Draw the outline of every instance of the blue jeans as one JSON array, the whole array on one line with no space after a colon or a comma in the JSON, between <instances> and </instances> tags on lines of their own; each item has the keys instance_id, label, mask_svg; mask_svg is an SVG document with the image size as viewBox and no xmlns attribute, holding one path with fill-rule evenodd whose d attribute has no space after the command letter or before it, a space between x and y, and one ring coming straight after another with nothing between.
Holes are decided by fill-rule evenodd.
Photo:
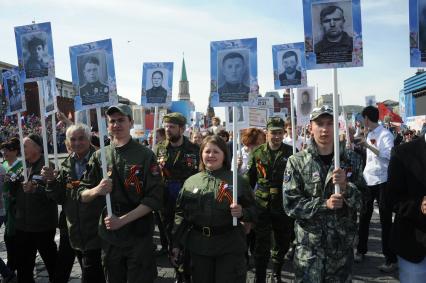
<instances>
[{"instance_id":1,"label":"blue jeans","mask_svg":"<svg viewBox=\"0 0 426 283\"><path fill-rule=\"evenodd\" d=\"M420 283L425 282L426 274L426 257L419 263L413 263L402 258L398 256L399 274L399 278L401 283Z\"/></svg>"}]
</instances>

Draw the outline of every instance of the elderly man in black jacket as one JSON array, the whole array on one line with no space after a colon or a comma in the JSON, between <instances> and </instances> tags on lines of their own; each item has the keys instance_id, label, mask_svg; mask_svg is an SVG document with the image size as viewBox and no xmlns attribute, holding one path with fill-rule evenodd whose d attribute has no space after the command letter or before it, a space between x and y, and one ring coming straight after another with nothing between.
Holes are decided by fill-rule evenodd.
<instances>
[{"instance_id":1,"label":"elderly man in black jacket","mask_svg":"<svg viewBox=\"0 0 426 283\"><path fill-rule=\"evenodd\" d=\"M390 244L391 249L398 255L401 283L408 282L412 283L425 282L426 274L426 143L425 134L417 139L394 148L389 165L388 172L389 179L384 194L386 205L393 208L396 214L392 229Z\"/></svg>"}]
</instances>

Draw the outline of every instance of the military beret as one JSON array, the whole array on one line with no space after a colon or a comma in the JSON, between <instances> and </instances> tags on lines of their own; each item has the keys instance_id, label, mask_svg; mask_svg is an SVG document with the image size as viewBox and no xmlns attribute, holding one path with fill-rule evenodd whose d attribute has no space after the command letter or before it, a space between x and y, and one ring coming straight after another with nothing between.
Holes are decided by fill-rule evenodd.
<instances>
[{"instance_id":1,"label":"military beret","mask_svg":"<svg viewBox=\"0 0 426 283\"><path fill-rule=\"evenodd\" d=\"M329 115L333 117L333 109L331 106L327 105L323 105L322 107L314 108L311 113L310 117L310 121L312 121L318 118L323 115Z\"/></svg>"},{"instance_id":2,"label":"military beret","mask_svg":"<svg viewBox=\"0 0 426 283\"><path fill-rule=\"evenodd\" d=\"M279 117L272 117L268 119L267 124L267 130L282 130L284 128L284 124L285 124L283 120Z\"/></svg>"},{"instance_id":3,"label":"military beret","mask_svg":"<svg viewBox=\"0 0 426 283\"><path fill-rule=\"evenodd\" d=\"M177 124L182 126L186 125L186 119L182 114L177 112L173 112L173 113L166 114L163 119L163 122L166 123L170 123Z\"/></svg>"}]
</instances>

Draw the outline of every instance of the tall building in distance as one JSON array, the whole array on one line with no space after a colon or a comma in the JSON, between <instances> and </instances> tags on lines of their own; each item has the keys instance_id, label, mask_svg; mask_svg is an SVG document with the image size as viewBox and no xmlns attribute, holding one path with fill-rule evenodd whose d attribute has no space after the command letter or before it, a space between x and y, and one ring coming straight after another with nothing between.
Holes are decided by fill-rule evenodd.
<instances>
[{"instance_id":1,"label":"tall building in distance","mask_svg":"<svg viewBox=\"0 0 426 283\"><path fill-rule=\"evenodd\" d=\"M189 87L189 83L187 79L187 74L186 70L185 61L183 57L182 65L181 78L179 82L179 87L178 100L181 101L188 101L190 100Z\"/></svg>"}]
</instances>

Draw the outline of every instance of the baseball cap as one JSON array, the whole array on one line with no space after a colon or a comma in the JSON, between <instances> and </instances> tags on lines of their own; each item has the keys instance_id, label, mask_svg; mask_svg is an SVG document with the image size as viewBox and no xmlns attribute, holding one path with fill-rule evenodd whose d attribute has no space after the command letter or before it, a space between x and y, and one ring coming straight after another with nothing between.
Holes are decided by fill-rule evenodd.
<instances>
[{"instance_id":1,"label":"baseball cap","mask_svg":"<svg viewBox=\"0 0 426 283\"><path fill-rule=\"evenodd\" d=\"M119 103L119 104L112 106L109 107L106 112L107 115L110 115L117 112L121 113L123 115L128 116L131 120L132 118L132 111L129 105Z\"/></svg>"},{"instance_id":2,"label":"baseball cap","mask_svg":"<svg viewBox=\"0 0 426 283\"><path fill-rule=\"evenodd\" d=\"M323 106L316 108L313 109L310 115L310 121L316 120L318 118L323 115L329 115L333 117L333 109L331 106L327 105L323 105Z\"/></svg>"},{"instance_id":3,"label":"baseball cap","mask_svg":"<svg viewBox=\"0 0 426 283\"><path fill-rule=\"evenodd\" d=\"M267 124L267 130L281 130L283 129L285 124L283 120L279 117L272 117L268 119Z\"/></svg>"}]
</instances>

